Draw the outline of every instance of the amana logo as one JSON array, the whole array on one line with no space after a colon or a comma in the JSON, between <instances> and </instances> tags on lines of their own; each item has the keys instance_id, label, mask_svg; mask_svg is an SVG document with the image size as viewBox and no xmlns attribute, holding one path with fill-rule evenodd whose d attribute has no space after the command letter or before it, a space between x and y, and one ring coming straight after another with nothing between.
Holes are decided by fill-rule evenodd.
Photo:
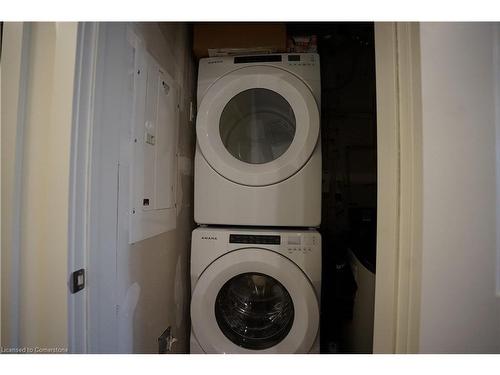
<instances>
[{"instance_id":1,"label":"amana logo","mask_svg":"<svg viewBox=\"0 0 500 375\"><path fill-rule=\"evenodd\" d=\"M217 240L217 237L213 236L203 236L200 238L207 240Z\"/></svg>"}]
</instances>

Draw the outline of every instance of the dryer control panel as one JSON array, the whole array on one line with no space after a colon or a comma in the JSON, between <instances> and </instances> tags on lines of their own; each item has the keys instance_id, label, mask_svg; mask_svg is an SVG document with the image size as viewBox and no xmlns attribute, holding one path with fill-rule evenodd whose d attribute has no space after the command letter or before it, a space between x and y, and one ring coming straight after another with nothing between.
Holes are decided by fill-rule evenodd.
<instances>
[{"instance_id":1,"label":"dryer control panel","mask_svg":"<svg viewBox=\"0 0 500 375\"><path fill-rule=\"evenodd\" d=\"M313 54L291 54L287 55L287 61L289 66L304 66L311 67L315 65L317 59L317 55Z\"/></svg>"},{"instance_id":2,"label":"dryer control panel","mask_svg":"<svg viewBox=\"0 0 500 375\"><path fill-rule=\"evenodd\" d=\"M282 63L286 65L293 66L314 66L318 57L316 54L269 54L265 55L258 55L238 56L234 57L234 64L266 63L270 63L277 62ZM209 63L222 63L222 60L213 60Z\"/></svg>"}]
</instances>

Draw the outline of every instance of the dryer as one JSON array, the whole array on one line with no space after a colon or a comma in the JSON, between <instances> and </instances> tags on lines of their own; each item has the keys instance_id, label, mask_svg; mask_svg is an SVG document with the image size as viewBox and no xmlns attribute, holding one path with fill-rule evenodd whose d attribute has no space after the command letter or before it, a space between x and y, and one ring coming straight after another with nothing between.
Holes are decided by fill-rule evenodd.
<instances>
[{"instance_id":1,"label":"dryer","mask_svg":"<svg viewBox=\"0 0 500 375\"><path fill-rule=\"evenodd\" d=\"M319 353L320 290L321 286L321 236L316 230L282 230L278 231L235 228L212 228L202 227L194 230L192 234L191 271L192 298L191 303L191 328L190 353L253 353L257 354L272 353Z\"/></svg>"},{"instance_id":2,"label":"dryer","mask_svg":"<svg viewBox=\"0 0 500 375\"><path fill-rule=\"evenodd\" d=\"M275 54L267 55L205 58L200 60L198 80L198 109L196 129L197 137L195 166L194 219L199 224L211 224L257 226L317 227L321 220L321 151L320 126L320 75L319 54Z\"/></svg>"}]
</instances>

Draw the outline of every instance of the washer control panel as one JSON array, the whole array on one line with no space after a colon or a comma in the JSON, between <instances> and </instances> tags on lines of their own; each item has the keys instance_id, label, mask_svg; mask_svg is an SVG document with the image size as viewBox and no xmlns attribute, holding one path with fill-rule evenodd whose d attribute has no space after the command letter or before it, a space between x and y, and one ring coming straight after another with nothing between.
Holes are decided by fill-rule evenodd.
<instances>
[{"instance_id":1,"label":"washer control panel","mask_svg":"<svg viewBox=\"0 0 500 375\"><path fill-rule=\"evenodd\" d=\"M297 252L305 254L311 252L313 248L319 244L316 236L311 235L307 234L301 235L288 235L285 242L287 251L289 253L293 253Z\"/></svg>"},{"instance_id":2,"label":"washer control panel","mask_svg":"<svg viewBox=\"0 0 500 375\"><path fill-rule=\"evenodd\" d=\"M319 233L315 231L294 231L290 230L281 232L268 231L268 233L261 231L253 233L249 230L229 232L223 241L227 241L228 248L233 249L251 247L251 245L257 245L256 247L268 248L286 254L303 256L315 252L321 248L321 237ZM204 239L212 239L217 240L218 236L214 234L210 235L205 235L200 238Z\"/></svg>"}]
</instances>

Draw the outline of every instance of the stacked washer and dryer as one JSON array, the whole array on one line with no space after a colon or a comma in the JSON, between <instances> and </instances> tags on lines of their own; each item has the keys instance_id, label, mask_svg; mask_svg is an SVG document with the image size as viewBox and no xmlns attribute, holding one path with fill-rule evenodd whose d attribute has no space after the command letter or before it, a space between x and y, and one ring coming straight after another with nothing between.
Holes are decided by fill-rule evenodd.
<instances>
[{"instance_id":1,"label":"stacked washer and dryer","mask_svg":"<svg viewBox=\"0 0 500 375\"><path fill-rule=\"evenodd\" d=\"M320 290L321 286L321 236L315 229L321 222L320 68L318 54L271 54L260 55L206 58L200 60L198 79L198 110L196 132L194 219L200 226L192 232L191 268L191 353L319 353Z\"/></svg>"}]
</instances>

